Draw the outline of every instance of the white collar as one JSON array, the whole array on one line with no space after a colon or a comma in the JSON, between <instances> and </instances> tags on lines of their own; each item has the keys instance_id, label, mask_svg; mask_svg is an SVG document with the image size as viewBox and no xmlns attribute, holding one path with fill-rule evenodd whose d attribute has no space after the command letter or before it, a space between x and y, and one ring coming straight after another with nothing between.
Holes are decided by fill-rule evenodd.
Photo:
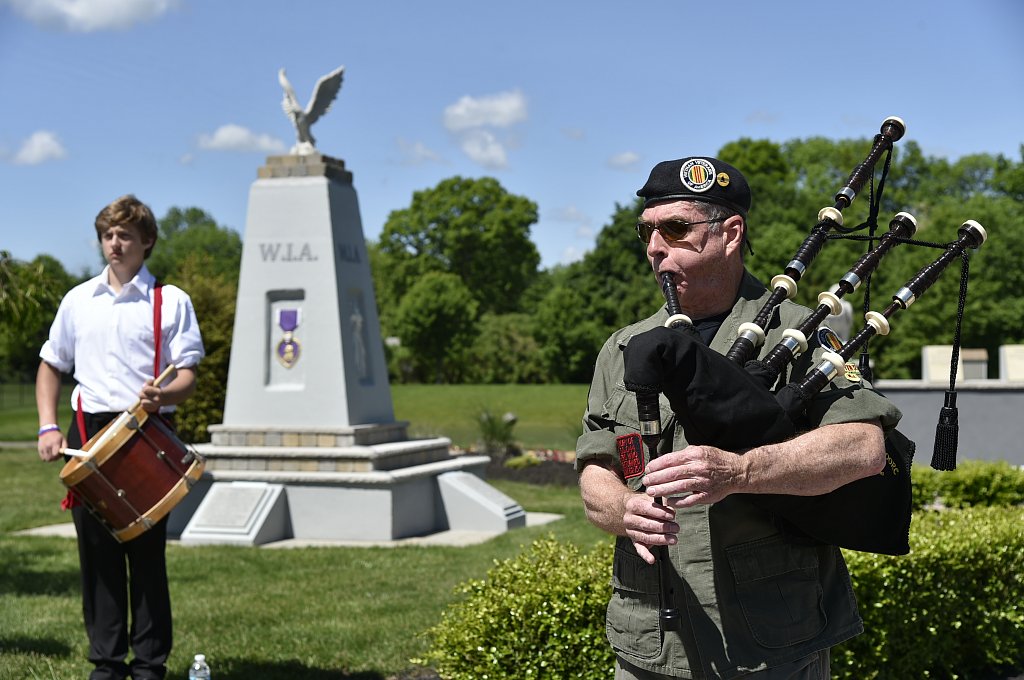
<instances>
[{"instance_id":1,"label":"white collar","mask_svg":"<svg viewBox=\"0 0 1024 680\"><path fill-rule=\"evenodd\" d=\"M93 279L95 286L93 290L93 295L108 293L117 297L126 295L125 290L129 287L137 291L144 298L148 298L150 291L156 282L155 278L149 271L144 263L141 268L132 279L122 285L122 291L118 295L109 284L110 268L108 264L99 275Z\"/></svg>"}]
</instances>

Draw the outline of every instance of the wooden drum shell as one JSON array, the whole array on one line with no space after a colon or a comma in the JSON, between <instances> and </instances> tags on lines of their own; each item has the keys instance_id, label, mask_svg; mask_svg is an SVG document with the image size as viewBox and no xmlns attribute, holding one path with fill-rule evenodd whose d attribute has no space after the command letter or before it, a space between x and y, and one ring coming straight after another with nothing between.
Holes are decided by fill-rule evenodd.
<instances>
[{"instance_id":1,"label":"wooden drum shell","mask_svg":"<svg viewBox=\"0 0 1024 680\"><path fill-rule=\"evenodd\" d=\"M66 463L60 474L61 481L99 517L118 541L124 542L139 536L167 515L187 494L193 484L201 478L205 464L203 458L190 451L160 417L152 417L139 405L134 410L125 412L95 435L81 449L93 454L86 458L74 458Z\"/></svg>"}]
</instances>

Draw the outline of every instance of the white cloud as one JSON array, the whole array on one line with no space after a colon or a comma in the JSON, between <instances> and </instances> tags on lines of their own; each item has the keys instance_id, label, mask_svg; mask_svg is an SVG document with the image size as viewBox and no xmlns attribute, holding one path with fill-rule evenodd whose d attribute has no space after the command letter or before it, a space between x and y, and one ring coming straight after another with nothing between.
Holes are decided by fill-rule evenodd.
<instances>
[{"instance_id":1,"label":"white cloud","mask_svg":"<svg viewBox=\"0 0 1024 680\"><path fill-rule=\"evenodd\" d=\"M583 241L588 241L592 240L595 234L595 230L592 224L590 217L573 204L563 206L545 212L545 218L557 222L567 223L575 225L574 234L576 239ZM573 251L577 254L573 256L578 260L579 254L577 250Z\"/></svg>"},{"instance_id":2,"label":"white cloud","mask_svg":"<svg viewBox=\"0 0 1024 680\"><path fill-rule=\"evenodd\" d=\"M489 169L499 169L507 166L507 156L504 147L490 131L482 129L473 129L463 133L460 144L462 149L471 160Z\"/></svg>"},{"instance_id":3,"label":"white cloud","mask_svg":"<svg viewBox=\"0 0 1024 680\"><path fill-rule=\"evenodd\" d=\"M201 134L199 140L199 147L208 150L235 151L249 152L253 151L264 152L282 152L286 149L284 142L269 135L263 134L257 134L244 127L234 124L221 125L213 134Z\"/></svg>"},{"instance_id":4,"label":"white cloud","mask_svg":"<svg viewBox=\"0 0 1024 680\"><path fill-rule=\"evenodd\" d=\"M137 23L156 19L178 4L178 0L7 0L14 11L25 19L42 27L73 32L90 32L94 31L126 29Z\"/></svg>"},{"instance_id":5,"label":"white cloud","mask_svg":"<svg viewBox=\"0 0 1024 680\"><path fill-rule=\"evenodd\" d=\"M582 239L591 239L595 236L594 229L588 224L582 224L577 227L576 232L576 237Z\"/></svg>"},{"instance_id":6,"label":"white cloud","mask_svg":"<svg viewBox=\"0 0 1024 680\"><path fill-rule=\"evenodd\" d=\"M778 114L767 111L760 110L749 113L745 118L745 122L749 124L765 124L770 125L778 122L779 118Z\"/></svg>"},{"instance_id":7,"label":"white cloud","mask_svg":"<svg viewBox=\"0 0 1024 680\"><path fill-rule=\"evenodd\" d=\"M567 246L562 252L559 260L559 264L567 265L579 260L582 258L585 252L573 246Z\"/></svg>"},{"instance_id":8,"label":"white cloud","mask_svg":"<svg viewBox=\"0 0 1024 680\"><path fill-rule=\"evenodd\" d=\"M483 127L508 127L517 123L524 122L527 118L527 106L525 96L519 90L474 98L467 95L445 108L443 120L445 126L449 131L456 132Z\"/></svg>"},{"instance_id":9,"label":"white cloud","mask_svg":"<svg viewBox=\"0 0 1024 680\"><path fill-rule=\"evenodd\" d=\"M49 161L62 159L67 156L67 152L55 133L47 131L37 131L30 136L21 146L14 156L13 163L23 165L37 165Z\"/></svg>"},{"instance_id":10,"label":"white cloud","mask_svg":"<svg viewBox=\"0 0 1024 680\"><path fill-rule=\"evenodd\" d=\"M608 160L609 167L616 169L626 170L630 169L640 160L640 156L636 153L631 151L627 151L612 156Z\"/></svg>"},{"instance_id":11,"label":"white cloud","mask_svg":"<svg viewBox=\"0 0 1024 680\"><path fill-rule=\"evenodd\" d=\"M552 211L552 215L553 219L564 222L581 223L589 223L589 217L577 208L573 203L569 205L560 207Z\"/></svg>"},{"instance_id":12,"label":"white cloud","mask_svg":"<svg viewBox=\"0 0 1024 680\"><path fill-rule=\"evenodd\" d=\"M402 138L398 138L396 142L403 155L403 164L410 165L418 165L428 162L442 162L441 156L421 142L410 142Z\"/></svg>"},{"instance_id":13,"label":"white cloud","mask_svg":"<svg viewBox=\"0 0 1024 680\"><path fill-rule=\"evenodd\" d=\"M518 145L515 136L508 129L527 120L528 116L526 98L519 90L478 97L464 96L444 109L443 120L444 127L455 136L463 152L473 161L489 169L499 169L508 166L506 147ZM502 130L502 139L495 133Z\"/></svg>"},{"instance_id":14,"label":"white cloud","mask_svg":"<svg viewBox=\"0 0 1024 680\"><path fill-rule=\"evenodd\" d=\"M580 141L586 138L586 134L584 130L579 128L567 127L569 128L563 128L562 131L563 135L572 140Z\"/></svg>"}]
</instances>

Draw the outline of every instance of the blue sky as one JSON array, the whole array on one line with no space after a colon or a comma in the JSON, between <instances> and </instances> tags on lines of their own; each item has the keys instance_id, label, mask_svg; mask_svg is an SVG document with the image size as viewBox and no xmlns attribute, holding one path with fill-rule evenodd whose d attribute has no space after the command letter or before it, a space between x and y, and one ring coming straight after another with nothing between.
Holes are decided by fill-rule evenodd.
<instances>
[{"instance_id":1,"label":"blue sky","mask_svg":"<svg viewBox=\"0 0 1024 680\"><path fill-rule=\"evenodd\" d=\"M545 267L580 258L617 205L630 200L655 162L695 154L713 154L724 144L744 136L782 141L804 137L871 138L887 115L899 115L927 154L953 159L974 152L1000 153L1019 161L1024 134L1024 4L1015 0L814 1L638 2L529 0L503 3L444 0L399 2L168 0L0 0L0 197L0 246L22 260L50 252L75 273L99 267L92 222L100 207L121 194L134 192L161 216L172 206L199 206L244 236L248 191L267 155L285 153L296 140L281 107L277 71L284 66L303 104L320 76L343 64L346 78L332 110L312 128L321 152L343 159L354 174L366 237L376 239L390 211L408 206L413 193L454 175L496 177L506 189L537 202L541 218L531 231Z\"/></svg>"}]
</instances>

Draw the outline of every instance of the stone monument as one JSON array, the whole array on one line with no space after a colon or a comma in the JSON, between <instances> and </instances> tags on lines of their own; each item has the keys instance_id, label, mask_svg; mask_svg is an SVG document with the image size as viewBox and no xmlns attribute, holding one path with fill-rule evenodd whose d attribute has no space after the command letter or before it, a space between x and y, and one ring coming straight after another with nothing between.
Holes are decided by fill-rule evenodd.
<instances>
[{"instance_id":1,"label":"stone monument","mask_svg":"<svg viewBox=\"0 0 1024 680\"><path fill-rule=\"evenodd\" d=\"M319 80L309 107L300 109L282 68L278 77L285 92L284 109L295 125L299 141L289 155L268 157L250 191L223 423L209 427L213 442L195 448L208 459L204 484L178 508L169 528L173 535L185 520L181 541L256 544L282 539L389 540L453 529L499 532L526 523L523 508L481 480L487 456L451 456L448 438L409 440L406 422L395 421L370 269L353 177L342 161L317 152L309 127L328 110L341 85L342 67Z\"/></svg>"}]
</instances>

